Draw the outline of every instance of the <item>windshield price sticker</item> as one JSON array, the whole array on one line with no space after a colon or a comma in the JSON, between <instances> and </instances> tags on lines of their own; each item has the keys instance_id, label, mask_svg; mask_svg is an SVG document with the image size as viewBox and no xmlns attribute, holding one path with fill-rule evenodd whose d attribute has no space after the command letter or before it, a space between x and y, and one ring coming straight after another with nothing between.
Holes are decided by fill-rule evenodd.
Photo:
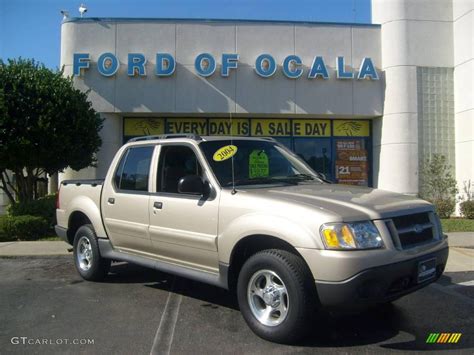
<instances>
[{"instance_id":1,"label":"windshield price sticker","mask_svg":"<svg viewBox=\"0 0 474 355\"><path fill-rule=\"evenodd\" d=\"M249 157L249 178L268 177L269 175L269 162L267 154L262 150L254 150Z\"/></svg>"},{"instance_id":2,"label":"windshield price sticker","mask_svg":"<svg viewBox=\"0 0 474 355\"><path fill-rule=\"evenodd\" d=\"M232 157L236 154L238 149L237 146L233 145L228 145L218 149L214 154L213 156L213 160L218 162L226 160Z\"/></svg>"}]
</instances>

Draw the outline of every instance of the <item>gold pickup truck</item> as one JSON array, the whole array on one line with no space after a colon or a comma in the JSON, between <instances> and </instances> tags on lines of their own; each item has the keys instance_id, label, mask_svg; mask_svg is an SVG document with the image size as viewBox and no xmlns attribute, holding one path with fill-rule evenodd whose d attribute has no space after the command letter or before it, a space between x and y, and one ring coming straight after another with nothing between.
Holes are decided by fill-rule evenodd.
<instances>
[{"instance_id":1,"label":"gold pickup truck","mask_svg":"<svg viewBox=\"0 0 474 355\"><path fill-rule=\"evenodd\" d=\"M73 246L75 266L85 280L99 280L107 276L112 260L127 261L236 291L241 312L246 322L258 336L276 342L292 342L303 336L311 328L308 324L321 307L339 309L392 301L436 281L444 271L448 255L448 243L442 232L439 219L430 203L413 197L376 189L331 184L293 153L272 139L232 137L202 137L194 135L165 135L134 138L118 151L104 180L74 180L62 181L58 200L56 233Z\"/></svg>"}]
</instances>

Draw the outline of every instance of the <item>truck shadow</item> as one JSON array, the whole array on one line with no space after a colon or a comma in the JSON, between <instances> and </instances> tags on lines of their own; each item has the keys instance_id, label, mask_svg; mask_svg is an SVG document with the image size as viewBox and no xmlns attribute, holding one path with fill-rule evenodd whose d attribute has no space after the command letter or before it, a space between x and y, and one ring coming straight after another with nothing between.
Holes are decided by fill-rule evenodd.
<instances>
[{"instance_id":1,"label":"truck shadow","mask_svg":"<svg viewBox=\"0 0 474 355\"><path fill-rule=\"evenodd\" d=\"M128 284L135 283L143 283L148 287L176 293L187 297L191 297L205 302L204 307L212 307L215 305L235 310L239 310L237 300L234 294L226 290L210 285L179 277L173 275L136 265L124 262L113 263L110 272L105 281L108 283Z\"/></svg>"},{"instance_id":2,"label":"truck shadow","mask_svg":"<svg viewBox=\"0 0 474 355\"><path fill-rule=\"evenodd\" d=\"M356 346L373 345L380 351L401 350L418 350L418 351L439 349L433 344L426 344L427 334L424 329L419 329L413 321L413 315L410 310L399 306L395 303L375 306L354 312L319 312L315 317L310 335L294 346L301 348L344 348ZM201 307L212 309L225 308L236 311L240 310L234 293L220 288L134 265L125 263L114 264L106 282L115 283L143 283L145 287L171 292L201 301ZM443 344L443 350L453 349L460 350L468 347L468 344ZM442 327L442 319L439 324L433 324L433 329ZM443 276L443 281L448 282L447 277Z\"/></svg>"}]
</instances>

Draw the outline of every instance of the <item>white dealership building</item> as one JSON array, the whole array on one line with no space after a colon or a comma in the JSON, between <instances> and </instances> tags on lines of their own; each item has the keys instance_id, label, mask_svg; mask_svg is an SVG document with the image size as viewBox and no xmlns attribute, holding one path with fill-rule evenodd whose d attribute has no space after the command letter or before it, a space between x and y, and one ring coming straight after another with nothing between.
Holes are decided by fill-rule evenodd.
<instances>
[{"instance_id":1,"label":"white dealership building","mask_svg":"<svg viewBox=\"0 0 474 355\"><path fill-rule=\"evenodd\" d=\"M78 171L66 170L59 178L103 178L115 153L129 138L141 135L185 132L203 135L228 134L248 136L272 136L299 154L313 167L337 182L370 186L410 194L418 193L420 164L436 152L445 155L453 167L461 193L464 180L474 180L474 62L473 58L474 38L473 13L474 0L372 0L372 24L356 24L183 19L71 18L64 20L61 31L61 62L67 75L73 75L76 88L87 90L94 107L105 120L101 133L103 144L98 156L98 167Z\"/></svg>"}]
</instances>

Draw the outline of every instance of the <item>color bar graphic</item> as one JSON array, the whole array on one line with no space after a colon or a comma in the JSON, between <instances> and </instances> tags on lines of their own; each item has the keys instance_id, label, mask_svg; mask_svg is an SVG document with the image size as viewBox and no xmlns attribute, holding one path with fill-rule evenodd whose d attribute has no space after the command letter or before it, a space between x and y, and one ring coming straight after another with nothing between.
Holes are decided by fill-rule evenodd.
<instances>
[{"instance_id":1,"label":"color bar graphic","mask_svg":"<svg viewBox=\"0 0 474 355\"><path fill-rule=\"evenodd\" d=\"M426 339L426 343L430 343L431 344L436 343L440 344L449 343L455 344L453 343L458 343L462 335L462 333L430 333Z\"/></svg>"}]
</instances>

